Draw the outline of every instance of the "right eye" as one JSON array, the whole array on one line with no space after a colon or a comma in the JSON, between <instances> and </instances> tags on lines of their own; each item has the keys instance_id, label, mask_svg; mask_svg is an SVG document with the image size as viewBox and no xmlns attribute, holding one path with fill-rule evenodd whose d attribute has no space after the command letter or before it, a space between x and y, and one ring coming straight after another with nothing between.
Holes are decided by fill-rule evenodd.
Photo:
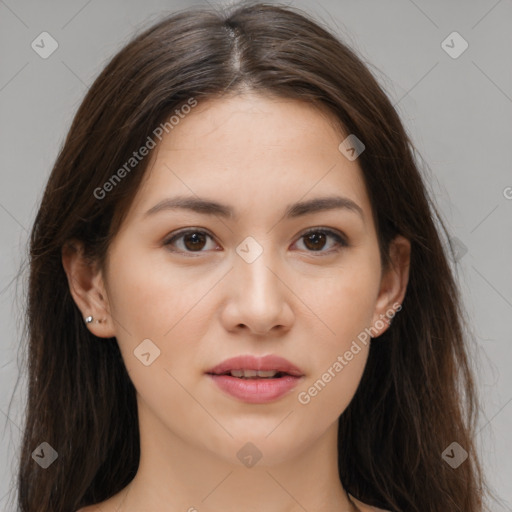
<instances>
[{"instance_id":1,"label":"right eye","mask_svg":"<svg viewBox=\"0 0 512 512\"><path fill-rule=\"evenodd\" d=\"M202 250L206 244L207 238L214 239L211 235L205 231L197 229L188 229L176 233L164 242L164 246L174 247L176 242L177 241L181 242L181 246L177 250L170 248L171 252L185 253L202 252L206 252Z\"/></svg>"}]
</instances>

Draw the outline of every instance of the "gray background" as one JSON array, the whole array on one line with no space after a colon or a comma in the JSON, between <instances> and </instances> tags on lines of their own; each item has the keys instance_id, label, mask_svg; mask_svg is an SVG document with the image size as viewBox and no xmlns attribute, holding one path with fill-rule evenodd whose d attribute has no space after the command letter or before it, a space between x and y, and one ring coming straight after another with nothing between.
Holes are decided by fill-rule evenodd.
<instances>
[{"instance_id":1,"label":"gray background","mask_svg":"<svg viewBox=\"0 0 512 512\"><path fill-rule=\"evenodd\" d=\"M433 192L457 249L456 266L467 310L474 326L473 358L482 400L482 410L477 441L491 485L503 501L493 509L512 511L512 346L509 324L512 314L512 170L512 2L508 0L443 1L409 0L352 1L321 0L290 3L307 11L336 32L365 59L394 102L419 151L432 171L426 171ZM23 289L14 279L26 254L27 238L46 181L73 116L85 92L110 57L128 41L134 32L151 24L161 15L193 4L179 1L147 0L141 2L112 0L32 1L0 0L0 152L1 158L0 216L1 238L0 267L0 316L1 320L0 359L0 417L1 423L0 510L12 510L13 490L25 384L23 375L10 404L14 384L20 374L17 350L21 333ZM58 41L58 48L47 60L40 57L30 45L43 30ZM457 58L450 57L440 44L455 30L469 43L468 49ZM449 44L460 49L458 41Z\"/></svg>"}]
</instances>

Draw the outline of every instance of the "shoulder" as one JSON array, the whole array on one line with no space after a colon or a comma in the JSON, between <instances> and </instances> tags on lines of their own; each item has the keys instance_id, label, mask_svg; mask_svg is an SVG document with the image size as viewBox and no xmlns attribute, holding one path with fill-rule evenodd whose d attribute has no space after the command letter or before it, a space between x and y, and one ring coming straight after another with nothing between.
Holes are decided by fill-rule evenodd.
<instances>
[{"instance_id":1,"label":"shoulder","mask_svg":"<svg viewBox=\"0 0 512 512\"><path fill-rule=\"evenodd\" d=\"M127 492L123 489L113 496L101 502L80 508L75 512L117 512L119 509L123 501L124 493Z\"/></svg>"},{"instance_id":2,"label":"shoulder","mask_svg":"<svg viewBox=\"0 0 512 512\"><path fill-rule=\"evenodd\" d=\"M110 510L109 506L109 499L101 504L97 504L85 507L78 510L75 512L106 512ZM349 495L353 502L357 505L361 512L390 512L385 510L365 504L357 499L353 496L349 494ZM105 504L106 508L103 507ZM102 505L101 507L98 505Z\"/></svg>"},{"instance_id":3,"label":"shoulder","mask_svg":"<svg viewBox=\"0 0 512 512\"><path fill-rule=\"evenodd\" d=\"M76 511L77 512L109 512L115 509L113 509L109 506L108 505L106 500L105 502L84 507ZM108 506L104 507L104 504Z\"/></svg>"},{"instance_id":4,"label":"shoulder","mask_svg":"<svg viewBox=\"0 0 512 512\"><path fill-rule=\"evenodd\" d=\"M361 512L389 512L389 511L379 508L365 504L357 499L353 496L350 493L349 495L353 502L357 505Z\"/></svg>"}]
</instances>

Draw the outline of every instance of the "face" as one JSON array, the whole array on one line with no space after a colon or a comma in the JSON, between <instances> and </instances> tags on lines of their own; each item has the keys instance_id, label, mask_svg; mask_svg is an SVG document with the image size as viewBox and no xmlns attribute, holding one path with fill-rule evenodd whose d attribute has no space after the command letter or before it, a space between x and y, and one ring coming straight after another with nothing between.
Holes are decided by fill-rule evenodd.
<instances>
[{"instance_id":1,"label":"face","mask_svg":"<svg viewBox=\"0 0 512 512\"><path fill-rule=\"evenodd\" d=\"M258 447L268 464L293 456L332 429L356 392L366 363L370 340L365 328L378 337L388 326L381 319L404 294L404 274L382 272L373 215L358 162L347 159L338 148L347 135L339 132L328 117L307 103L248 94L200 103L174 126L151 155L151 163L123 224L109 250L106 268L97 277L108 313L95 312L107 322L90 326L98 336L115 336L138 396L140 422L150 418L170 433L190 445L237 463L236 452L249 441ZM241 355L263 356L275 355L290 361L300 372L300 378L286 377L286 386L276 378L257 383L234 377L216 378L206 373L224 360ZM220 207L185 208L164 203L177 198L218 203ZM245 388L244 396L233 395L217 383L236 380L235 389Z\"/></svg>"}]
</instances>

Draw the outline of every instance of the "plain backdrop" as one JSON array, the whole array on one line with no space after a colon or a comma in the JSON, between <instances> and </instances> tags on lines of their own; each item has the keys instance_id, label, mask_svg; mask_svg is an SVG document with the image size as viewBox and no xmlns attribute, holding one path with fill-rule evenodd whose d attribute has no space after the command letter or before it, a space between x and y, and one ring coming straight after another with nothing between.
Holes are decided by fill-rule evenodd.
<instances>
[{"instance_id":1,"label":"plain backdrop","mask_svg":"<svg viewBox=\"0 0 512 512\"><path fill-rule=\"evenodd\" d=\"M449 229L457 255L453 262L474 329L473 358L483 405L477 440L491 484L502 500L496 511L512 511L512 346L509 323L512 317L512 2L508 0L433 0L321 0L291 2L337 33L362 57L390 96L429 169L425 170L432 192ZM25 387L18 354L23 316L24 277L16 287L15 277L27 256L27 239L45 184L75 112L91 83L114 53L127 43L132 35L171 11L207 2L91 0L56 1L0 0L0 217L1 239L0 264L0 427L2 432L0 451L0 510L12 510ZM59 44L57 50L44 60L31 45L45 31ZM19 378L19 385L13 396L14 385Z\"/></svg>"}]
</instances>

